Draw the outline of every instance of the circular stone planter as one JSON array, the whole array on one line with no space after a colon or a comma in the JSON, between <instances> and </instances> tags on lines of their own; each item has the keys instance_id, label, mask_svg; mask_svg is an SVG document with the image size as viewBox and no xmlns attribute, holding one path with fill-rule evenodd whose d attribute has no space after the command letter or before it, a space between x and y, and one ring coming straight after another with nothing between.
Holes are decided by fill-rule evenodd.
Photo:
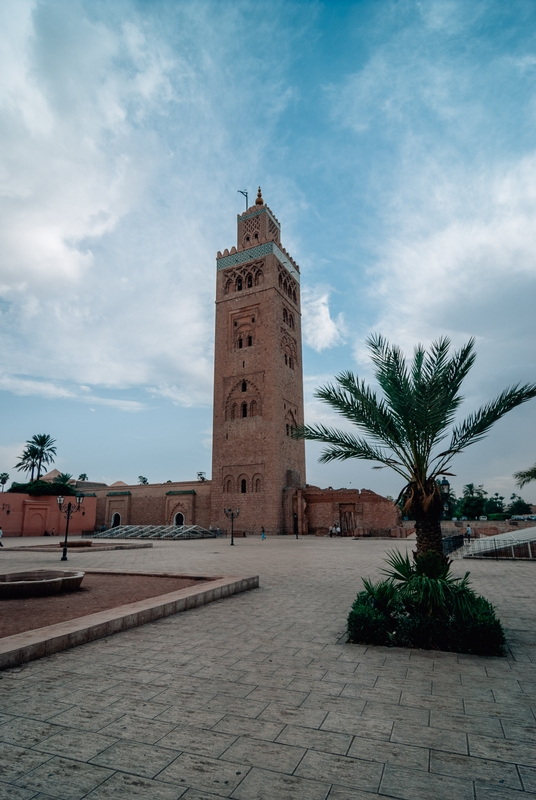
<instances>
[{"instance_id":1,"label":"circular stone planter","mask_svg":"<svg viewBox=\"0 0 536 800\"><path fill-rule=\"evenodd\" d=\"M85 574L84 572L52 570L35 570L5 574L0 574L0 599L9 599L50 595L62 592L77 590L80 586Z\"/></svg>"}]
</instances>

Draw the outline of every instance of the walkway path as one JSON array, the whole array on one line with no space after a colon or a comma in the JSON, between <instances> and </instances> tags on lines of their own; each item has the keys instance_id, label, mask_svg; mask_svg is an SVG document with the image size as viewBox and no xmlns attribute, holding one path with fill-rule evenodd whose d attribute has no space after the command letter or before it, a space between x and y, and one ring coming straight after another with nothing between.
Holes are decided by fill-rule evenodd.
<instances>
[{"instance_id":1,"label":"walkway path","mask_svg":"<svg viewBox=\"0 0 536 800\"><path fill-rule=\"evenodd\" d=\"M518 800L536 795L536 725L535 568L533 563L471 562L475 587L492 599L509 631L513 654L507 660L341 644L346 615L364 574L377 578L388 542L317 539L298 540L286 538L238 540L232 549L228 539L156 544L154 549L69 555L69 567L122 568L262 575L260 589L68 651L0 674L0 799L18 800L143 798L147 800L216 800L223 797L244 800L368 800L378 797L417 800ZM8 552L15 540L7 539L0 555L6 569L52 566L58 560L55 554ZM466 563L457 561L454 570L462 572Z\"/></svg>"}]
</instances>

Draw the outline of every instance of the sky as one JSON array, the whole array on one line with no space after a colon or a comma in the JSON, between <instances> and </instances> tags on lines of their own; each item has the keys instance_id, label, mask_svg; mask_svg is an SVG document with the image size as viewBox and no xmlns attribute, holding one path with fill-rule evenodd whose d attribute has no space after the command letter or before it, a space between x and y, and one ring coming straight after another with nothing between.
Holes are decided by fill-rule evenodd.
<instances>
[{"instance_id":1,"label":"sky","mask_svg":"<svg viewBox=\"0 0 536 800\"><path fill-rule=\"evenodd\" d=\"M57 440L56 469L98 481L191 480L202 470L210 477L215 273L215 253L236 244L236 215L245 209L239 189L249 190L251 203L257 186L282 224L282 242L301 267L306 422L340 423L313 393L344 368L374 382L365 338L378 331L411 355L414 345L449 336L455 348L475 336L478 359L465 384L464 416L514 383L536 381L536 6L532 0L407 0L310 2L238 0L2 0L0 14L0 468L21 481L13 467L27 438L45 432ZM468 481L509 497L516 488L511 474L536 462L536 400L504 417L486 439L455 460L451 482L458 495ZM307 443L307 482L322 486L364 488L396 496L402 487L398 477L362 461L318 465L319 446ZM521 492L536 503L536 483Z\"/></svg>"}]
</instances>

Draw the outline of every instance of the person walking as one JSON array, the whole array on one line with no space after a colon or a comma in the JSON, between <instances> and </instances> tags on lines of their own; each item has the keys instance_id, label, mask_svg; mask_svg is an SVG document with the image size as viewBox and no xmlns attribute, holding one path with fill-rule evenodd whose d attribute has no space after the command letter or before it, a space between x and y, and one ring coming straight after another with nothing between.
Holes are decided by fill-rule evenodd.
<instances>
[{"instance_id":1,"label":"person walking","mask_svg":"<svg viewBox=\"0 0 536 800\"><path fill-rule=\"evenodd\" d=\"M261 541L265 541L266 539L265 531L264 527L261 527Z\"/></svg>"},{"instance_id":2,"label":"person walking","mask_svg":"<svg viewBox=\"0 0 536 800\"><path fill-rule=\"evenodd\" d=\"M333 528L331 525L329 528L329 537L332 538L333 536Z\"/></svg>"},{"instance_id":3,"label":"person walking","mask_svg":"<svg viewBox=\"0 0 536 800\"><path fill-rule=\"evenodd\" d=\"M471 544L470 543L472 532L471 528L468 524L465 536L466 537L467 545Z\"/></svg>"}]
</instances>

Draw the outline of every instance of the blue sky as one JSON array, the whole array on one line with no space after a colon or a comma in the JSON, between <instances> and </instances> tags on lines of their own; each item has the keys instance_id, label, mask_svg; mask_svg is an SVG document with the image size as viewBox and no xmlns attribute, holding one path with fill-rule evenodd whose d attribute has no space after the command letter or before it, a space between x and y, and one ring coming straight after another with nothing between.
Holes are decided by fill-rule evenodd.
<instances>
[{"instance_id":1,"label":"blue sky","mask_svg":"<svg viewBox=\"0 0 536 800\"><path fill-rule=\"evenodd\" d=\"M378 330L410 352L415 344L448 335L456 346L475 335L479 360L466 384L466 413L514 382L535 380L536 218L536 7L533 2L265 2L6 0L0 5L0 281L1 403L0 470L10 473L27 437L46 432L58 440L57 468L97 480L187 480L210 468L215 252L235 244L236 214L244 209L238 188L253 192L260 183L266 201L283 224L283 242L302 267L306 420L333 422L330 411L313 400L313 389L348 367L367 379L372 375L364 342L369 333ZM515 489L511 473L536 461L535 403L516 410L455 463L454 489L470 481L507 495ZM363 462L318 466L318 449L308 445L308 482L322 485L367 487L384 494L399 492L398 479Z\"/></svg>"}]
</instances>

